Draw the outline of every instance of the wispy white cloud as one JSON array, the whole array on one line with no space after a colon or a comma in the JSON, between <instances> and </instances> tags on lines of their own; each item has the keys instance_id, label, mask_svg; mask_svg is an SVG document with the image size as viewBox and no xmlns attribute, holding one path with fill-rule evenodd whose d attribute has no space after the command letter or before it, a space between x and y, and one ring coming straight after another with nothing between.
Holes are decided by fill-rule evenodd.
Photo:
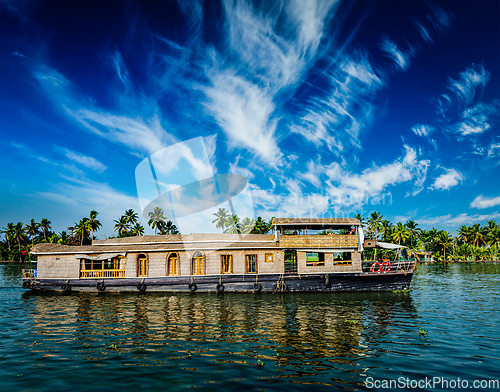
<instances>
[{"instance_id":1,"label":"wispy white cloud","mask_svg":"<svg viewBox=\"0 0 500 392\"><path fill-rule=\"evenodd\" d=\"M56 151L57 150L68 158L72 161L82 165L95 171L100 173L107 169L107 166L106 166L94 158L74 151L66 148L56 147Z\"/></svg>"},{"instance_id":2,"label":"wispy white cloud","mask_svg":"<svg viewBox=\"0 0 500 392\"><path fill-rule=\"evenodd\" d=\"M431 22L435 29L437 31L441 33L450 27L452 21L454 17L452 13L442 8L435 4L430 4L431 9L431 13L426 18Z\"/></svg>"},{"instance_id":3,"label":"wispy white cloud","mask_svg":"<svg viewBox=\"0 0 500 392\"><path fill-rule=\"evenodd\" d=\"M227 47L212 55L210 61L206 66L206 74L210 81L210 85L202 88L208 99L205 106L228 137L230 148L246 148L255 154L265 163L271 166L280 165L282 154L277 144L276 128L278 119L275 97L281 90L291 88L296 84L300 77L310 66L324 33L325 23L334 11L335 1L316 1L305 3L298 1L287 2L283 7L270 5L260 10L257 5L242 1L234 2L226 1L224 5L226 20Z\"/></svg>"},{"instance_id":4,"label":"wispy white cloud","mask_svg":"<svg viewBox=\"0 0 500 392\"><path fill-rule=\"evenodd\" d=\"M433 126L431 126L423 124L417 124L411 127L412 131L418 136L426 137L430 135L435 129Z\"/></svg>"},{"instance_id":5,"label":"wispy white cloud","mask_svg":"<svg viewBox=\"0 0 500 392\"><path fill-rule=\"evenodd\" d=\"M459 78L455 79L449 78L448 87L455 95L456 98L461 102L464 107L468 107L473 101L476 95L480 94L490 79L490 73L481 65L474 64L469 68L459 74Z\"/></svg>"},{"instance_id":6,"label":"wispy white cloud","mask_svg":"<svg viewBox=\"0 0 500 392\"><path fill-rule=\"evenodd\" d=\"M255 153L265 162L272 165L278 164L282 154L278 147L275 134L277 119L270 119L275 107L271 94L267 91L239 76L229 69L221 73L215 72L210 74L212 82L211 86L204 89L209 100L206 104L207 109L212 113L221 128L227 135L230 147L248 148Z\"/></svg>"},{"instance_id":7,"label":"wispy white cloud","mask_svg":"<svg viewBox=\"0 0 500 392\"><path fill-rule=\"evenodd\" d=\"M492 198L484 197L483 195L479 195L481 196L478 196L471 202L470 207L472 208L483 209L490 208L496 206L500 206L500 196Z\"/></svg>"},{"instance_id":8,"label":"wispy white cloud","mask_svg":"<svg viewBox=\"0 0 500 392\"><path fill-rule=\"evenodd\" d=\"M173 136L165 131L160 122L160 111L155 101L144 97L129 97L123 96L120 100L120 106L114 113L95 106L91 99L78 93L78 89L58 71L41 65L34 71L34 77L40 84L45 94L49 96L57 109L68 115L82 125L88 130L115 143L120 143L126 146L134 153L146 153L150 154L164 147L177 141Z\"/></svg>"},{"instance_id":9,"label":"wispy white cloud","mask_svg":"<svg viewBox=\"0 0 500 392\"><path fill-rule=\"evenodd\" d=\"M429 28L425 26L425 25L418 21L416 21L415 24L420 32L421 35L424 40L429 43L432 43L433 41Z\"/></svg>"},{"instance_id":10,"label":"wispy white cloud","mask_svg":"<svg viewBox=\"0 0 500 392\"><path fill-rule=\"evenodd\" d=\"M491 128L492 123L496 121L498 117L498 111L500 108L500 101L496 100L488 104L484 103L480 103L463 111L461 115L461 122L456 123L452 128L457 132L464 136L472 134L477 134L482 133Z\"/></svg>"},{"instance_id":11,"label":"wispy white cloud","mask_svg":"<svg viewBox=\"0 0 500 392\"><path fill-rule=\"evenodd\" d=\"M381 45L381 48L396 64L398 66L402 69L406 69L409 64L409 60L412 55L412 51L405 52L399 48L397 46L395 42L390 40L388 37L383 37Z\"/></svg>"},{"instance_id":12,"label":"wispy white cloud","mask_svg":"<svg viewBox=\"0 0 500 392\"><path fill-rule=\"evenodd\" d=\"M375 108L372 100L377 90L383 85L383 81L379 78L365 55L361 53L356 53L350 56L339 54L337 58L323 75L328 86L326 97L322 98L315 97L309 101L299 121L292 125L290 129L292 133L300 134L307 140L318 146L325 144L330 150L343 150L346 143L359 147L359 136L362 130L370 126L373 119Z\"/></svg>"},{"instance_id":13,"label":"wispy white cloud","mask_svg":"<svg viewBox=\"0 0 500 392\"><path fill-rule=\"evenodd\" d=\"M430 226L442 228L444 227L453 228L457 228L461 225L466 225L481 222L485 222L489 220L495 220L500 218L500 212L494 212L490 214L474 214L470 215L466 213L455 215L450 214L439 216L430 217L415 219L417 223L421 226Z\"/></svg>"},{"instance_id":14,"label":"wispy white cloud","mask_svg":"<svg viewBox=\"0 0 500 392\"><path fill-rule=\"evenodd\" d=\"M464 176L459 172L455 169L451 168L449 169L443 168L445 172L435 179L434 183L431 187L438 190L446 190L452 187L457 185L464 180Z\"/></svg>"}]
</instances>

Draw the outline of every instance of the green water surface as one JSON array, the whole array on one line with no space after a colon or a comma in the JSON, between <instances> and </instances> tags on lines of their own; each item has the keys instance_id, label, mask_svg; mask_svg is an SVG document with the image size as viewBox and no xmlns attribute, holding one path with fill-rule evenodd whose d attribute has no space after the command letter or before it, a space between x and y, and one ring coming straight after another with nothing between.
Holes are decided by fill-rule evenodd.
<instances>
[{"instance_id":1,"label":"green water surface","mask_svg":"<svg viewBox=\"0 0 500 392\"><path fill-rule=\"evenodd\" d=\"M101 293L84 294L36 293L21 289L21 265L0 264L0 391L133 391L186 390L221 391L244 390L277 391L346 390L401 390L401 388L375 389L366 380L410 382L441 377L446 380L467 380L470 390L474 380L500 380L500 264L496 263L419 264L409 293L214 294L123 294ZM452 390L441 383L431 390Z\"/></svg>"}]
</instances>

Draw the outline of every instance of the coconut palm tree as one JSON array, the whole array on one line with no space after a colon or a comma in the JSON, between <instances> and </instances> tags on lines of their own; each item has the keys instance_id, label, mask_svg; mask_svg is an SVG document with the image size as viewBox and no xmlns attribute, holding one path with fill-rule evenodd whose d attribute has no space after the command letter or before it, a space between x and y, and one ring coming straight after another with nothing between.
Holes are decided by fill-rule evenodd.
<instances>
[{"instance_id":1,"label":"coconut palm tree","mask_svg":"<svg viewBox=\"0 0 500 392\"><path fill-rule=\"evenodd\" d=\"M87 238L90 234L90 229L89 218L84 217L77 223L75 223L75 233L80 239L80 244L82 247L84 239Z\"/></svg>"},{"instance_id":2,"label":"coconut palm tree","mask_svg":"<svg viewBox=\"0 0 500 392\"><path fill-rule=\"evenodd\" d=\"M9 252L11 248L10 240L11 241L14 229L14 223L8 223L6 227L2 228L2 230L1 232L5 235L5 239L7 240L8 247Z\"/></svg>"},{"instance_id":3,"label":"coconut palm tree","mask_svg":"<svg viewBox=\"0 0 500 392\"><path fill-rule=\"evenodd\" d=\"M363 215L358 213L359 214L355 214L355 219L356 219L360 221L360 225L363 229L365 227L366 223L366 221Z\"/></svg>"},{"instance_id":4,"label":"coconut palm tree","mask_svg":"<svg viewBox=\"0 0 500 392\"><path fill-rule=\"evenodd\" d=\"M406 227L400 222L398 222L392 234L391 238L393 241L397 241L400 246L402 241L404 244L410 237L410 233Z\"/></svg>"},{"instance_id":5,"label":"coconut palm tree","mask_svg":"<svg viewBox=\"0 0 500 392\"><path fill-rule=\"evenodd\" d=\"M28 224L26 224L25 228L26 234L28 234L29 235L31 239L32 245L33 247L34 241L34 236L36 236L38 234L39 230L39 224L33 219L30 220L32 221Z\"/></svg>"},{"instance_id":6,"label":"coconut palm tree","mask_svg":"<svg viewBox=\"0 0 500 392\"><path fill-rule=\"evenodd\" d=\"M245 234L249 234L253 229L255 225L255 220L248 217L245 217L240 223L240 225L241 233Z\"/></svg>"},{"instance_id":7,"label":"coconut palm tree","mask_svg":"<svg viewBox=\"0 0 500 392\"><path fill-rule=\"evenodd\" d=\"M486 237L487 231L486 227L481 227L480 224L476 223L470 227L469 233L469 237L470 243L477 247L481 246L486 244Z\"/></svg>"},{"instance_id":8,"label":"coconut palm tree","mask_svg":"<svg viewBox=\"0 0 500 392\"><path fill-rule=\"evenodd\" d=\"M167 221L163 223L160 234L167 235L179 234L179 231L177 230L177 226L170 220Z\"/></svg>"},{"instance_id":9,"label":"coconut palm tree","mask_svg":"<svg viewBox=\"0 0 500 392\"><path fill-rule=\"evenodd\" d=\"M440 230L442 231L439 231L436 239L436 243L439 247L443 249L443 257L445 261L446 259L446 249L450 248L453 244L452 238L451 238L449 233L444 230Z\"/></svg>"},{"instance_id":10,"label":"coconut palm tree","mask_svg":"<svg viewBox=\"0 0 500 392\"><path fill-rule=\"evenodd\" d=\"M122 236L127 234L128 232L129 234L129 227L127 223L126 218L125 216L121 216L119 220L114 220L115 224L114 229L114 231L118 231L119 236Z\"/></svg>"},{"instance_id":11,"label":"coconut palm tree","mask_svg":"<svg viewBox=\"0 0 500 392\"><path fill-rule=\"evenodd\" d=\"M488 232L487 237L487 242L489 246L497 250L500 248L500 227L496 226L498 227L493 228Z\"/></svg>"},{"instance_id":12,"label":"coconut palm tree","mask_svg":"<svg viewBox=\"0 0 500 392\"><path fill-rule=\"evenodd\" d=\"M136 224L132 227L131 232L132 235L135 236L140 236L144 235L144 228L140 223L136 222Z\"/></svg>"},{"instance_id":13,"label":"coconut palm tree","mask_svg":"<svg viewBox=\"0 0 500 392\"><path fill-rule=\"evenodd\" d=\"M468 243L468 238L470 229L469 227L465 225L461 225L457 233L457 239L459 239L466 243Z\"/></svg>"},{"instance_id":14,"label":"coconut palm tree","mask_svg":"<svg viewBox=\"0 0 500 392\"><path fill-rule=\"evenodd\" d=\"M410 241L413 240L417 240L420 236L422 232L422 231L419 227L418 229L418 224L414 221L409 219L405 225L409 233L409 237Z\"/></svg>"},{"instance_id":15,"label":"coconut palm tree","mask_svg":"<svg viewBox=\"0 0 500 392\"><path fill-rule=\"evenodd\" d=\"M167 218L163 215L164 210L159 207L155 207L153 211L148 214L150 218L148 222L148 225L155 229L155 234L156 236L158 230L162 231L161 230L162 227L165 223L165 219Z\"/></svg>"},{"instance_id":16,"label":"coconut palm tree","mask_svg":"<svg viewBox=\"0 0 500 392\"><path fill-rule=\"evenodd\" d=\"M61 233L59 235L59 240L56 242L59 244L66 244L68 243L68 239L67 232L65 231L61 231Z\"/></svg>"},{"instance_id":17,"label":"coconut palm tree","mask_svg":"<svg viewBox=\"0 0 500 392\"><path fill-rule=\"evenodd\" d=\"M372 212L368 220L368 230L371 234L374 239L378 238L378 234L380 233L382 226L383 215L376 211Z\"/></svg>"},{"instance_id":18,"label":"coconut palm tree","mask_svg":"<svg viewBox=\"0 0 500 392\"><path fill-rule=\"evenodd\" d=\"M132 209L130 209L125 211L125 215L127 224L131 227L137 224L138 222L139 215Z\"/></svg>"},{"instance_id":19,"label":"coconut palm tree","mask_svg":"<svg viewBox=\"0 0 500 392\"><path fill-rule=\"evenodd\" d=\"M21 251L21 242L24 242L26 239L24 226L22 222L19 222L15 225L14 225L11 238L13 241L18 243L18 248L20 254Z\"/></svg>"},{"instance_id":20,"label":"coconut palm tree","mask_svg":"<svg viewBox=\"0 0 500 392\"><path fill-rule=\"evenodd\" d=\"M230 217L231 218L226 209L222 208L219 208L217 212L212 214L216 217L216 218L211 222L216 224L216 228L219 228L224 229L230 221Z\"/></svg>"},{"instance_id":21,"label":"coconut palm tree","mask_svg":"<svg viewBox=\"0 0 500 392\"><path fill-rule=\"evenodd\" d=\"M252 234L266 234L268 230L268 225L266 221L261 217L259 216L255 221L252 230L249 232Z\"/></svg>"},{"instance_id":22,"label":"coconut palm tree","mask_svg":"<svg viewBox=\"0 0 500 392\"><path fill-rule=\"evenodd\" d=\"M236 215L231 215L229 220L224 231L224 233L229 234L241 234L241 232L239 226L239 217Z\"/></svg>"},{"instance_id":23,"label":"coconut palm tree","mask_svg":"<svg viewBox=\"0 0 500 392\"><path fill-rule=\"evenodd\" d=\"M102 225L98 219L97 221L97 215L99 214L97 211L93 210L90 212L88 224L91 232L91 239L92 241L94 237L93 232L99 230L99 228L103 226Z\"/></svg>"},{"instance_id":24,"label":"coconut palm tree","mask_svg":"<svg viewBox=\"0 0 500 392\"><path fill-rule=\"evenodd\" d=\"M42 230L44 237L45 242L47 239L47 237L46 237L48 233L51 228L51 221L45 218L42 218L40 222L40 229Z\"/></svg>"}]
</instances>

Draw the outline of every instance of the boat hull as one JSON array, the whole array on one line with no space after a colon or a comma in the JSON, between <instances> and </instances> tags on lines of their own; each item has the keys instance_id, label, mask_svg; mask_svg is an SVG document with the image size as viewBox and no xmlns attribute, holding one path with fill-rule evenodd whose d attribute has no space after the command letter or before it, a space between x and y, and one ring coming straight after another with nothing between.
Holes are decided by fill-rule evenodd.
<instances>
[{"instance_id":1,"label":"boat hull","mask_svg":"<svg viewBox=\"0 0 500 392\"><path fill-rule=\"evenodd\" d=\"M270 292L360 292L409 290L413 273L399 271L395 273L350 273L294 275L270 274L254 276L248 275L235 275L189 276L146 278L68 279L37 279L23 278L23 288L42 291L79 292L207 292L215 293L230 292L245 292L249 293Z\"/></svg>"}]
</instances>

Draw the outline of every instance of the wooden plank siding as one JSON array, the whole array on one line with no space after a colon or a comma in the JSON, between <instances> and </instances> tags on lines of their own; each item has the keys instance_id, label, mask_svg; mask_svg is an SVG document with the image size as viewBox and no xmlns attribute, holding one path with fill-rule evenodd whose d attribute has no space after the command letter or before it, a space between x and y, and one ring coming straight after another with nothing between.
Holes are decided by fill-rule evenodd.
<instances>
[{"instance_id":1,"label":"wooden plank siding","mask_svg":"<svg viewBox=\"0 0 500 392\"><path fill-rule=\"evenodd\" d=\"M282 248L310 248L314 249L321 248L357 248L357 235L284 235L279 237L279 246Z\"/></svg>"}]
</instances>

